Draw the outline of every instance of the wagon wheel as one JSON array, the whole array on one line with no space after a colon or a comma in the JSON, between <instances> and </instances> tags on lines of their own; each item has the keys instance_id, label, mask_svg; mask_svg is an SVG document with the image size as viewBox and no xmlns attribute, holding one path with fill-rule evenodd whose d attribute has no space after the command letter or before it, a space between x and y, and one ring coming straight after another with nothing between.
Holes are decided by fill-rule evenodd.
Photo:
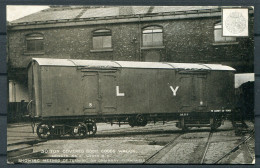
<instances>
[{"instance_id":1,"label":"wagon wheel","mask_svg":"<svg viewBox=\"0 0 260 168\"><path fill-rule=\"evenodd\" d=\"M128 117L128 122L131 127L137 126L136 125L136 123L134 118L132 117Z\"/></svg>"},{"instance_id":2,"label":"wagon wheel","mask_svg":"<svg viewBox=\"0 0 260 168\"><path fill-rule=\"evenodd\" d=\"M139 126L143 126L147 125L147 118L146 120L145 116L141 115L137 115L136 117L136 121Z\"/></svg>"},{"instance_id":3,"label":"wagon wheel","mask_svg":"<svg viewBox=\"0 0 260 168\"><path fill-rule=\"evenodd\" d=\"M86 125L86 124L79 122L81 123L77 123L79 124L77 125L72 128L72 133L71 131L72 136L74 136L76 138L85 138L87 134L88 130L87 126Z\"/></svg>"},{"instance_id":4,"label":"wagon wheel","mask_svg":"<svg viewBox=\"0 0 260 168\"><path fill-rule=\"evenodd\" d=\"M97 126L95 122L93 121L89 122L91 123L86 123L88 130L87 128L87 132L88 136L94 136L96 134L97 130Z\"/></svg>"},{"instance_id":5,"label":"wagon wheel","mask_svg":"<svg viewBox=\"0 0 260 168\"><path fill-rule=\"evenodd\" d=\"M217 119L211 118L210 119L210 123L211 131L215 131L217 128L221 126L221 122L216 120Z\"/></svg>"},{"instance_id":6,"label":"wagon wheel","mask_svg":"<svg viewBox=\"0 0 260 168\"><path fill-rule=\"evenodd\" d=\"M39 138L44 139L48 139L49 138L51 134L50 127L48 124L41 122L43 123L40 123L37 127L37 134Z\"/></svg>"}]
</instances>

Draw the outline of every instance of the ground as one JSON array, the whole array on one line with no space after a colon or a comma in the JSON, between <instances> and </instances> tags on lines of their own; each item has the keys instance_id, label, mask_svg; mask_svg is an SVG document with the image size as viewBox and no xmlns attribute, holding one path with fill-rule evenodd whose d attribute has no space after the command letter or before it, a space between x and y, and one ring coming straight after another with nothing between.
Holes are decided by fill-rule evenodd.
<instances>
[{"instance_id":1,"label":"ground","mask_svg":"<svg viewBox=\"0 0 260 168\"><path fill-rule=\"evenodd\" d=\"M205 150L210 132L210 128L191 128L188 132L184 133L175 126L175 122L169 122L164 125L160 122L155 124L151 123L144 127L136 127L132 128L127 125L121 125L119 128L118 125L111 125L104 123L97 123L98 131L94 137L90 137L83 139L75 139L71 137L65 137L58 139L54 139L37 143L32 146L32 152L41 155L33 156L28 158L24 157L16 157L18 162L31 163L103 163L122 164L122 163L155 164L213 164L224 155L228 153L247 137L250 134L242 135L236 135L232 125L230 121L225 121L225 124L212 134L206 153ZM38 140L36 133L32 134L32 129L30 123L20 123L16 124L8 124L8 135L7 139L9 149L12 148L13 144L22 145L27 141ZM248 146L242 145L236 150L219 161L217 164L251 164L254 153L254 139L247 140ZM249 129L253 129L253 123L247 122ZM251 152L248 152L247 147L249 147ZM205 152L205 156L202 160L202 158Z\"/></svg>"}]
</instances>

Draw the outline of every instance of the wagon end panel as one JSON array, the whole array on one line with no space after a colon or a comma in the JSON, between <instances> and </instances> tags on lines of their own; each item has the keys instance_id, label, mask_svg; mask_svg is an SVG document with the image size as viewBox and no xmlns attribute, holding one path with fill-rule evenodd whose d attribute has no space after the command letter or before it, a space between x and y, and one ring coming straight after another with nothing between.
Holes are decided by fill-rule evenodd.
<instances>
[{"instance_id":1,"label":"wagon end panel","mask_svg":"<svg viewBox=\"0 0 260 168\"><path fill-rule=\"evenodd\" d=\"M212 71L211 74L209 82L209 88L208 103L210 108L209 110L213 112L220 112L224 110L226 111L230 111L233 107L234 101L234 72L232 71Z\"/></svg>"},{"instance_id":2,"label":"wagon end panel","mask_svg":"<svg viewBox=\"0 0 260 168\"><path fill-rule=\"evenodd\" d=\"M31 62L29 67L28 68L28 88L29 100L29 104L27 105L27 109L29 113L29 114L31 117L35 117L36 115L36 105L35 88L35 79L36 81L35 77L36 73L34 73L35 70L36 72L36 67L34 62ZM34 71L33 70L34 68Z\"/></svg>"},{"instance_id":3,"label":"wagon end panel","mask_svg":"<svg viewBox=\"0 0 260 168\"><path fill-rule=\"evenodd\" d=\"M29 99L30 99L29 102L30 103L28 106L30 115L33 117L40 117L42 116L41 101L41 92L40 88L41 82L41 77L39 69L40 67L38 63L34 61L30 64L30 66L28 70L28 81Z\"/></svg>"}]
</instances>

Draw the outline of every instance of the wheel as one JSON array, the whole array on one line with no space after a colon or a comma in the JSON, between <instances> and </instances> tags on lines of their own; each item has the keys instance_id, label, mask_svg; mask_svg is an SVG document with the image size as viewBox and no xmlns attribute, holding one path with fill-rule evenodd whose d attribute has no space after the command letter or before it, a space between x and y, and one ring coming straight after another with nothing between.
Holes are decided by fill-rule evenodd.
<instances>
[{"instance_id":1,"label":"wheel","mask_svg":"<svg viewBox=\"0 0 260 168\"><path fill-rule=\"evenodd\" d=\"M37 127L37 134L39 138L44 139L48 139L49 138L51 134L50 127L48 124L41 122L43 123L40 123Z\"/></svg>"},{"instance_id":2,"label":"wheel","mask_svg":"<svg viewBox=\"0 0 260 168\"><path fill-rule=\"evenodd\" d=\"M88 130L88 129L85 123L78 123L77 125L72 128L72 132L71 133L73 137L78 138L85 138L87 134Z\"/></svg>"},{"instance_id":3,"label":"wheel","mask_svg":"<svg viewBox=\"0 0 260 168\"><path fill-rule=\"evenodd\" d=\"M215 131L217 128L221 126L221 120L214 118L210 118L210 123L211 131Z\"/></svg>"},{"instance_id":4,"label":"wheel","mask_svg":"<svg viewBox=\"0 0 260 168\"><path fill-rule=\"evenodd\" d=\"M147 124L148 123L146 118L144 117L146 116L141 115L137 115L136 118L136 122L138 126L146 126Z\"/></svg>"},{"instance_id":5,"label":"wheel","mask_svg":"<svg viewBox=\"0 0 260 168\"><path fill-rule=\"evenodd\" d=\"M135 119L133 117L129 117L128 120L129 125L132 127L136 126Z\"/></svg>"},{"instance_id":6,"label":"wheel","mask_svg":"<svg viewBox=\"0 0 260 168\"><path fill-rule=\"evenodd\" d=\"M217 121L216 124L216 128L220 127L221 125L221 121Z\"/></svg>"},{"instance_id":7,"label":"wheel","mask_svg":"<svg viewBox=\"0 0 260 168\"><path fill-rule=\"evenodd\" d=\"M85 123L87 127L87 135L90 136L94 136L96 134L97 130L97 126L95 122L94 121L90 121L90 122Z\"/></svg>"}]
</instances>

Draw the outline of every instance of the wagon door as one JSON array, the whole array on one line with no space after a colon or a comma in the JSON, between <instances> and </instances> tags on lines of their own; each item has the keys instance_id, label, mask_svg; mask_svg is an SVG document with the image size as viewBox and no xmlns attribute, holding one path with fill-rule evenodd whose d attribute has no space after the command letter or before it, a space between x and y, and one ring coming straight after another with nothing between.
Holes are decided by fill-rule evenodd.
<instances>
[{"instance_id":1,"label":"wagon door","mask_svg":"<svg viewBox=\"0 0 260 168\"><path fill-rule=\"evenodd\" d=\"M181 95L179 99L180 99L180 111L183 112L200 111L206 108L206 77L207 77L206 73L197 73L187 72L183 72L179 74L181 75L180 76L179 80L180 84L179 95Z\"/></svg>"},{"instance_id":2,"label":"wagon door","mask_svg":"<svg viewBox=\"0 0 260 168\"><path fill-rule=\"evenodd\" d=\"M183 112L190 112L192 109L192 86L193 80L192 75L188 74L180 74L179 83L180 86L178 96L179 100L179 103L176 103L180 105L180 111Z\"/></svg>"},{"instance_id":3,"label":"wagon door","mask_svg":"<svg viewBox=\"0 0 260 168\"><path fill-rule=\"evenodd\" d=\"M106 114L113 114L116 110L116 77L115 73L111 72L100 72L99 75L99 81L100 91L99 96L101 101L100 102L101 111L103 115Z\"/></svg>"},{"instance_id":4,"label":"wagon door","mask_svg":"<svg viewBox=\"0 0 260 168\"><path fill-rule=\"evenodd\" d=\"M197 112L202 111L206 108L207 104L206 97L207 92L206 85L206 77L207 77L206 73L198 73L193 75L193 107Z\"/></svg>"},{"instance_id":5,"label":"wagon door","mask_svg":"<svg viewBox=\"0 0 260 168\"><path fill-rule=\"evenodd\" d=\"M100 111L99 100L99 89L98 84L99 86L98 72L83 72L82 83L83 87L83 107L83 111L85 115L95 115Z\"/></svg>"}]
</instances>

